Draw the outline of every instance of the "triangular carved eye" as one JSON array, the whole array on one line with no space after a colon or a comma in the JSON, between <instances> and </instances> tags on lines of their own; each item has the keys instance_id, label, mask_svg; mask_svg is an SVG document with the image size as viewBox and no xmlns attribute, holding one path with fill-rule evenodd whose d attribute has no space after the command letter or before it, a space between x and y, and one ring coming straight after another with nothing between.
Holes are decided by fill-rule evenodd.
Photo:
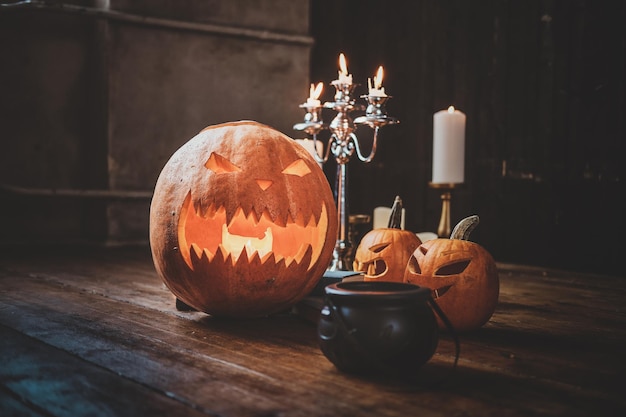
<instances>
[{"instance_id":1,"label":"triangular carved eye","mask_svg":"<svg viewBox=\"0 0 626 417\"><path fill-rule=\"evenodd\" d=\"M220 155L214 152L212 152L208 160L205 164L205 167L210 170L217 174L236 172L240 172L242 170L227 159Z\"/></svg>"},{"instance_id":2,"label":"triangular carved eye","mask_svg":"<svg viewBox=\"0 0 626 417\"><path fill-rule=\"evenodd\" d=\"M302 177L312 172L310 169L302 159L298 159L285 168L281 173L289 175L294 175L300 177Z\"/></svg>"},{"instance_id":3,"label":"triangular carved eye","mask_svg":"<svg viewBox=\"0 0 626 417\"><path fill-rule=\"evenodd\" d=\"M390 245L391 244L387 242L383 242L372 246L369 249L371 252L378 253L382 251Z\"/></svg>"},{"instance_id":4,"label":"triangular carved eye","mask_svg":"<svg viewBox=\"0 0 626 417\"><path fill-rule=\"evenodd\" d=\"M467 260L462 260L455 262L451 264L445 265L438 269L435 274L437 275L444 276L460 274L465 270L470 263L472 259L465 259Z\"/></svg>"}]
</instances>

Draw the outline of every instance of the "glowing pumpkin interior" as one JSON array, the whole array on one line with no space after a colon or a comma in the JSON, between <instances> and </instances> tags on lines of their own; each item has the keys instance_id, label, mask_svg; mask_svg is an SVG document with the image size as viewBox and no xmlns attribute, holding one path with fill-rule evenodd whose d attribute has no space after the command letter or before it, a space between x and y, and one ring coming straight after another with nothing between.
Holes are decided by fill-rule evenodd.
<instances>
[{"instance_id":1,"label":"glowing pumpkin interior","mask_svg":"<svg viewBox=\"0 0 626 417\"><path fill-rule=\"evenodd\" d=\"M294 216L273 216L267 208L260 215L253 210L246 211L240 206L230 218L224 206L214 204L204 205L200 202L195 202L190 190L183 203L178 228L178 236L182 257L190 268L194 269L194 258L212 262L218 252L221 259L231 261L234 266L244 253L249 262L258 257L263 264L271 260L276 263L283 261L287 267L293 262L300 264L310 251L309 270L318 260L324 247L329 220L326 206L321 203L321 213L318 218L312 213L307 217L300 211ZM223 156L213 151L204 166L215 175L231 175L239 173L243 170ZM302 159L297 159L280 172L285 176L306 177L312 171ZM270 192L275 180L268 178L253 178L261 192ZM250 172L246 175L255 175Z\"/></svg>"}]
</instances>

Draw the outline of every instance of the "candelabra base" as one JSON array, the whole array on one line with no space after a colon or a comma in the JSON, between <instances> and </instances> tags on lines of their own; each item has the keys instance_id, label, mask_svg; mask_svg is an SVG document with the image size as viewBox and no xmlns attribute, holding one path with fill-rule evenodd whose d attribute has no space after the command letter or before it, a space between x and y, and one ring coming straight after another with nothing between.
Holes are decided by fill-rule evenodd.
<instances>
[{"instance_id":1,"label":"candelabra base","mask_svg":"<svg viewBox=\"0 0 626 417\"><path fill-rule=\"evenodd\" d=\"M349 259L353 249L352 245L348 242L343 242L341 241L337 243L333 252L333 257L326 271L352 271L352 264Z\"/></svg>"},{"instance_id":2,"label":"candelabra base","mask_svg":"<svg viewBox=\"0 0 626 417\"><path fill-rule=\"evenodd\" d=\"M349 215L348 241L339 240L336 244L331 262L327 270L330 271L352 271L355 251L355 246L360 235L360 231L356 229L360 226L368 224L371 220L371 216L363 214Z\"/></svg>"}]
</instances>

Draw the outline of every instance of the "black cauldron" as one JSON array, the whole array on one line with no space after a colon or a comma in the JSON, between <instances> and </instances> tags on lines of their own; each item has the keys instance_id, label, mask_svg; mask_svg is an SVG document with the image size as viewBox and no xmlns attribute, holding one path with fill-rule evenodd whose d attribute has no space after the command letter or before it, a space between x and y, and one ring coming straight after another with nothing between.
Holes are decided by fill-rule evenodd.
<instances>
[{"instance_id":1,"label":"black cauldron","mask_svg":"<svg viewBox=\"0 0 626 417\"><path fill-rule=\"evenodd\" d=\"M414 375L433 355L438 345L439 331L433 308L441 318L442 313L432 299L430 289L406 283L375 281L352 281L333 284L325 287L326 296L318 326L318 335L321 351L340 370L348 373L375 374Z\"/></svg>"}]
</instances>

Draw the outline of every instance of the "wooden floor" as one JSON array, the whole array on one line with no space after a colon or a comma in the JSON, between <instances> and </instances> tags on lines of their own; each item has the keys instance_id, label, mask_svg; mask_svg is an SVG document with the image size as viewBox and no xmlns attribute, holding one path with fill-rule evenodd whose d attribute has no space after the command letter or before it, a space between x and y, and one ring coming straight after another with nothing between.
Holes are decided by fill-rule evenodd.
<instances>
[{"instance_id":1,"label":"wooden floor","mask_svg":"<svg viewBox=\"0 0 626 417\"><path fill-rule=\"evenodd\" d=\"M218 320L203 313L177 311L174 299L155 273L148 248L120 249L61 249L40 255L23 248L18 251L4 251L0 258L0 416L393 416L626 416L626 279L500 265L501 292L499 305L490 322L478 331L461 335L461 354L457 369L439 386L428 382L448 373L454 358L454 345L447 333L442 333L437 353L424 368L417 382L364 378L341 373L324 357L317 345L316 326L293 312L256 320Z\"/></svg>"}]
</instances>

